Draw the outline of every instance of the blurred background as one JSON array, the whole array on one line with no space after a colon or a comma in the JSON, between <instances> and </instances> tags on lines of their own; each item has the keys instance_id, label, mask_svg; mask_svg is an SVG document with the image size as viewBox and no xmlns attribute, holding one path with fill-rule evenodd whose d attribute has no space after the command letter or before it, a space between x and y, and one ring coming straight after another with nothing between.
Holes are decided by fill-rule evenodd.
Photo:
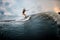
<instances>
[{"instance_id":1,"label":"blurred background","mask_svg":"<svg viewBox=\"0 0 60 40\"><path fill-rule=\"evenodd\" d=\"M29 40L39 40L37 39L44 40L42 39L47 40L51 39L52 40L52 39L55 40L53 39L59 40L60 36L60 0L0 0L0 39L3 40L3 39L6 40L26 40L24 39ZM19 21L19 20L23 18L22 12L24 8L29 11L26 11L26 15L32 16L31 17L31 19L27 21L22 22L24 21ZM7 22L9 21L5 22L1 22L3 19L3 21L6 20L17 20L20 22L12 21L14 22Z\"/></svg>"},{"instance_id":2,"label":"blurred background","mask_svg":"<svg viewBox=\"0 0 60 40\"><path fill-rule=\"evenodd\" d=\"M0 0L0 14L7 15L20 15L21 17L22 9L25 8L25 9L30 11L27 11L27 14L30 14L28 15L33 14L43 12L50 11L54 11L55 12L60 11L60 7L59 3L60 5L60 0ZM2 12L3 12L3 13L2 14Z\"/></svg>"}]
</instances>

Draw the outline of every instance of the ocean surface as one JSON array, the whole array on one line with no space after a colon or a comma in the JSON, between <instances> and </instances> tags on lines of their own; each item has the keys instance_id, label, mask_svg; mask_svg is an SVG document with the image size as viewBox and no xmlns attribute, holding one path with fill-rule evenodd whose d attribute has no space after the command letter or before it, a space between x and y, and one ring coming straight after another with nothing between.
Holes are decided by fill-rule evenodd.
<instances>
[{"instance_id":1,"label":"ocean surface","mask_svg":"<svg viewBox=\"0 0 60 40\"><path fill-rule=\"evenodd\" d=\"M42 39L40 40L45 39L47 40L48 39L53 39L51 38L56 39L57 33L57 25L56 21L54 21L53 17L50 16L46 14L34 14L36 15L31 15L31 18L27 21L20 21L16 22L18 21L8 22L0 22L0 39L3 40L3 39L6 40L35 40ZM0 20L4 20L2 19L5 18L13 20L17 19L17 17L15 16L0 16Z\"/></svg>"}]
</instances>

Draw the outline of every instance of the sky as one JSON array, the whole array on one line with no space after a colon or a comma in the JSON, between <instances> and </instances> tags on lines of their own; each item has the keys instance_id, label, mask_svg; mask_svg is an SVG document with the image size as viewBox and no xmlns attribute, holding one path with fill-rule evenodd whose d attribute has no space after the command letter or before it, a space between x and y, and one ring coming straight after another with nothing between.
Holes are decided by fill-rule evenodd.
<instances>
[{"instance_id":1,"label":"sky","mask_svg":"<svg viewBox=\"0 0 60 40\"><path fill-rule=\"evenodd\" d=\"M55 9L60 7L59 3L60 5L60 0L0 0L0 10L2 10L6 13L3 14L8 15L20 15L21 17L22 13L23 8L25 8L27 10L29 10L25 12L27 13L25 14L30 15L42 12L51 11L55 11Z\"/></svg>"}]
</instances>

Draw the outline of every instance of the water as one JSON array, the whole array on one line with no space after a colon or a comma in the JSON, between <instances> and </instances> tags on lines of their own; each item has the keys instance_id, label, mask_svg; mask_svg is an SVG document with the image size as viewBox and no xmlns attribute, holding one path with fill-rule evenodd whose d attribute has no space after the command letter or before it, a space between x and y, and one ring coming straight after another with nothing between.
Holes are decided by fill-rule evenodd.
<instances>
[{"instance_id":1,"label":"water","mask_svg":"<svg viewBox=\"0 0 60 40\"><path fill-rule=\"evenodd\" d=\"M31 15L31 19L27 21L22 22L24 21L20 22L22 21L18 22L14 21L15 22L5 22L1 23L0 21L0 38L7 40L24 40L27 39L25 40L29 39L27 40L31 39L32 40L39 39L43 38L42 39L46 36L51 36L52 37L56 36L56 29L57 31L56 27L56 23L53 19L53 18L47 15L41 14L43 15L37 14L35 15ZM14 18L13 16L12 18Z\"/></svg>"}]
</instances>

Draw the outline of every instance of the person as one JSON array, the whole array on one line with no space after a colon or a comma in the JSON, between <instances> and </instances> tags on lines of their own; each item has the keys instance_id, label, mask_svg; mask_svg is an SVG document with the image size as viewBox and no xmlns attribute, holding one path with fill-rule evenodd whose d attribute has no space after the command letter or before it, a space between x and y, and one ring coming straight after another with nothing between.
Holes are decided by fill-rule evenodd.
<instances>
[{"instance_id":1,"label":"person","mask_svg":"<svg viewBox=\"0 0 60 40\"><path fill-rule=\"evenodd\" d=\"M22 14L26 19L27 15L25 14L26 10L25 7L22 12Z\"/></svg>"},{"instance_id":2,"label":"person","mask_svg":"<svg viewBox=\"0 0 60 40\"><path fill-rule=\"evenodd\" d=\"M32 18L24 13L27 11L30 11L28 10L27 10L24 8L22 12L22 16L23 15L25 20L28 20Z\"/></svg>"}]
</instances>

